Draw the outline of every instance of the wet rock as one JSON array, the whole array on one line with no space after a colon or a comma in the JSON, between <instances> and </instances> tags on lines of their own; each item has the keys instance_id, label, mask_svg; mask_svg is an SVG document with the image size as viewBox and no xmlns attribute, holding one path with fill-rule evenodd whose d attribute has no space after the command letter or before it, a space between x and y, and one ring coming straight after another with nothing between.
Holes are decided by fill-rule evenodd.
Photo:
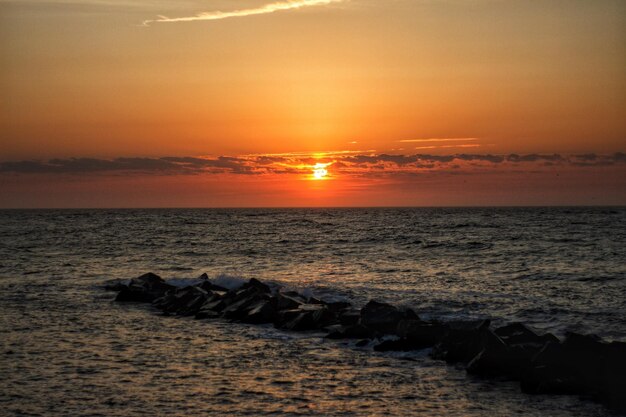
<instances>
[{"instance_id":1,"label":"wet rock","mask_svg":"<svg viewBox=\"0 0 626 417\"><path fill-rule=\"evenodd\" d=\"M374 345L374 350L379 352L396 351L406 351L421 350L430 346L421 345L410 340L405 338L401 338L396 340L386 340L375 346Z\"/></svg>"},{"instance_id":2,"label":"wet rock","mask_svg":"<svg viewBox=\"0 0 626 417\"><path fill-rule=\"evenodd\" d=\"M203 280L198 286L206 291L212 291L210 292L218 291L226 293L229 290L225 288L215 284L208 280Z\"/></svg>"},{"instance_id":3,"label":"wet rock","mask_svg":"<svg viewBox=\"0 0 626 417\"><path fill-rule=\"evenodd\" d=\"M354 325L358 323L360 319L361 315L359 310L347 309L349 310L344 310L338 313L338 317L339 321L342 325Z\"/></svg>"},{"instance_id":4,"label":"wet rock","mask_svg":"<svg viewBox=\"0 0 626 417\"><path fill-rule=\"evenodd\" d=\"M446 323L448 328L444 337L432 350L431 357L444 360L449 363L460 362L468 362L474 358L483 348L483 331L489 328L490 320L483 320L479 321L459 321Z\"/></svg>"},{"instance_id":5,"label":"wet rock","mask_svg":"<svg viewBox=\"0 0 626 417\"><path fill-rule=\"evenodd\" d=\"M512 323L499 328L494 331L508 346L521 345L537 345L540 349L547 341L559 342L558 338L551 334L540 335L535 332L523 324L518 322Z\"/></svg>"},{"instance_id":6,"label":"wet rock","mask_svg":"<svg viewBox=\"0 0 626 417\"><path fill-rule=\"evenodd\" d=\"M263 283L257 279L255 278L251 278L248 282L243 285L240 289L246 289L253 288L260 292L264 293L269 294L271 293L271 289L268 285Z\"/></svg>"},{"instance_id":7,"label":"wet rock","mask_svg":"<svg viewBox=\"0 0 626 417\"><path fill-rule=\"evenodd\" d=\"M417 317L412 310L407 310L403 311L392 305L385 303L378 302L374 300L370 300L361 310L360 324L385 334L390 334L395 333L398 322L403 319Z\"/></svg>"},{"instance_id":8,"label":"wet rock","mask_svg":"<svg viewBox=\"0 0 626 417\"><path fill-rule=\"evenodd\" d=\"M216 319L221 317L220 313L213 310L207 309L200 309L195 315L196 320L197 319Z\"/></svg>"},{"instance_id":9,"label":"wet rock","mask_svg":"<svg viewBox=\"0 0 626 417\"><path fill-rule=\"evenodd\" d=\"M520 374L520 368L522 365L515 357L512 350L510 350L501 338L490 329L485 328L480 330L480 341L478 342L482 348L478 354L471 359L466 368L469 374L485 376L508 375L512 376Z\"/></svg>"},{"instance_id":10,"label":"wet rock","mask_svg":"<svg viewBox=\"0 0 626 417\"><path fill-rule=\"evenodd\" d=\"M222 317L230 319L241 319L245 318L255 305L262 301L269 301L269 296L255 287L250 287L241 291L241 293L246 295L243 297L239 297L222 310Z\"/></svg>"},{"instance_id":11,"label":"wet rock","mask_svg":"<svg viewBox=\"0 0 626 417\"><path fill-rule=\"evenodd\" d=\"M285 323L281 328L296 331L319 330L336 322L336 315L325 306L321 305L311 304L304 308L299 308L300 313L291 320Z\"/></svg>"},{"instance_id":12,"label":"wet rock","mask_svg":"<svg viewBox=\"0 0 626 417\"><path fill-rule=\"evenodd\" d=\"M281 310L277 312L274 322L274 326L277 328L285 328L287 324L293 320L303 312L298 308L294 309L286 310Z\"/></svg>"},{"instance_id":13,"label":"wet rock","mask_svg":"<svg viewBox=\"0 0 626 417\"><path fill-rule=\"evenodd\" d=\"M152 273L147 273L131 280L128 285L122 288L114 301L129 302L152 302L153 300L162 296L168 291L175 289L176 287L166 283L162 278Z\"/></svg>"},{"instance_id":14,"label":"wet rock","mask_svg":"<svg viewBox=\"0 0 626 417\"><path fill-rule=\"evenodd\" d=\"M197 313L209 297L209 293L197 286L188 286L186 287L177 289L169 292L165 295L153 301L154 306L170 314L189 315L193 315Z\"/></svg>"},{"instance_id":15,"label":"wet rock","mask_svg":"<svg viewBox=\"0 0 626 417\"><path fill-rule=\"evenodd\" d=\"M425 322L420 320L410 319L404 319L399 322L395 333L400 337L412 341L416 346L431 347L440 342L448 330L447 326L437 322Z\"/></svg>"},{"instance_id":16,"label":"wet rock","mask_svg":"<svg viewBox=\"0 0 626 417\"><path fill-rule=\"evenodd\" d=\"M276 296L276 307L278 311L287 310L291 310L299 308L300 305L306 304L306 300L302 296L297 293L293 292L287 292L283 293L278 293Z\"/></svg>"},{"instance_id":17,"label":"wet rock","mask_svg":"<svg viewBox=\"0 0 626 417\"><path fill-rule=\"evenodd\" d=\"M602 371L603 375L602 387L598 398L609 407L618 412L626 414L626 384L624 384L624 375L626 375L626 343L622 342L611 342L606 348L606 354L605 365Z\"/></svg>"},{"instance_id":18,"label":"wet rock","mask_svg":"<svg viewBox=\"0 0 626 417\"><path fill-rule=\"evenodd\" d=\"M351 308L351 303L343 301L325 302L321 301L329 308L329 310L334 312L337 313L345 311L347 309Z\"/></svg>"},{"instance_id":19,"label":"wet rock","mask_svg":"<svg viewBox=\"0 0 626 417\"><path fill-rule=\"evenodd\" d=\"M265 299L267 300L262 300L251 306L246 316L241 319L247 323L257 324L272 323L276 318L277 312L274 306L275 303L269 299Z\"/></svg>"},{"instance_id":20,"label":"wet rock","mask_svg":"<svg viewBox=\"0 0 626 417\"><path fill-rule=\"evenodd\" d=\"M532 360L530 368L522 377L521 387L524 392L538 394L574 394L591 396L617 409L624 410L625 406L626 390L623 383L623 376L626 372L626 350L622 344L611 344L603 343L597 336L568 333L562 344L548 342Z\"/></svg>"},{"instance_id":21,"label":"wet rock","mask_svg":"<svg viewBox=\"0 0 626 417\"><path fill-rule=\"evenodd\" d=\"M128 280L111 280L104 284L103 288L107 291L113 291L118 292L122 290L128 286L129 285L125 282Z\"/></svg>"},{"instance_id":22,"label":"wet rock","mask_svg":"<svg viewBox=\"0 0 626 417\"><path fill-rule=\"evenodd\" d=\"M372 329L361 324L357 324L345 326L340 326L337 328L332 330L325 338L332 339L372 339L378 336L378 333Z\"/></svg>"}]
</instances>

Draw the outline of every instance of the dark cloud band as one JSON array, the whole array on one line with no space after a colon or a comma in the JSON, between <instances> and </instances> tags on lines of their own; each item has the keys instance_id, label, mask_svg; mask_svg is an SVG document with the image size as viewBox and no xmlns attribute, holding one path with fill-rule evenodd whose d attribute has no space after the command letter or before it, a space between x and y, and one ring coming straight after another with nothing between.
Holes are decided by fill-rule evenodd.
<instances>
[{"instance_id":1,"label":"dark cloud band","mask_svg":"<svg viewBox=\"0 0 626 417\"><path fill-rule=\"evenodd\" d=\"M136 158L123 157L112 159L80 158L54 159L43 161L33 160L0 162L0 173L27 174L80 174L121 173L176 175L188 175L226 173L242 175L269 174L291 174L307 171L310 165L320 161L309 155L296 154L279 156L261 155L238 157L222 156L214 158L190 157ZM351 155L327 153L322 160L331 163L337 172L366 174L370 172L374 173L423 169L458 169L458 164L463 162L485 164L492 166L530 164L557 165L582 167L626 164L626 154L618 152L610 155L596 154L566 155L552 154L528 154L524 155L512 154L505 155L477 154L431 155L426 154L404 155L378 154L363 154Z\"/></svg>"}]
</instances>

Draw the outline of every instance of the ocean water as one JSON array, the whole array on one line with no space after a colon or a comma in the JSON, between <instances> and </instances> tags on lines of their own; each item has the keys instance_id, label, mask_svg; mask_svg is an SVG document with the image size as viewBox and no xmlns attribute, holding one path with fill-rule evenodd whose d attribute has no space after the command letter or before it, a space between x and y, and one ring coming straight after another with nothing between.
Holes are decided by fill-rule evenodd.
<instances>
[{"instance_id":1,"label":"ocean water","mask_svg":"<svg viewBox=\"0 0 626 417\"><path fill-rule=\"evenodd\" d=\"M108 279L131 278L150 271L182 283L205 272L224 283L255 277L324 298L347 299L358 305L372 298L410 306L425 318L491 318L496 324L517 321L560 335L569 330L598 334L606 340L626 340L626 208L405 208L397 209L28 210L0 210L0 415L120 415L330 415L467 416L498 415L601 416L611 414L601 406L573 396L525 396L514 381L473 379L462 369L428 358L427 351L382 354L345 342L324 340L321 334L282 332L271 327L160 316L147 305L119 304L100 286Z\"/></svg>"}]
</instances>

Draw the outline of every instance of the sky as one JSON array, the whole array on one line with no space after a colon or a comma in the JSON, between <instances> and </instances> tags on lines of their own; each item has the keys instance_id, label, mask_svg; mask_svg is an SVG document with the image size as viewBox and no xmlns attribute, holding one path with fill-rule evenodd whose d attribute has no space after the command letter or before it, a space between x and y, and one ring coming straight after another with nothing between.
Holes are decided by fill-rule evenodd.
<instances>
[{"instance_id":1,"label":"sky","mask_svg":"<svg viewBox=\"0 0 626 417\"><path fill-rule=\"evenodd\" d=\"M89 207L188 207L626 205L626 2L617 0L80 0L0 0L0 208Z\"/></svg>"}]
</instances>

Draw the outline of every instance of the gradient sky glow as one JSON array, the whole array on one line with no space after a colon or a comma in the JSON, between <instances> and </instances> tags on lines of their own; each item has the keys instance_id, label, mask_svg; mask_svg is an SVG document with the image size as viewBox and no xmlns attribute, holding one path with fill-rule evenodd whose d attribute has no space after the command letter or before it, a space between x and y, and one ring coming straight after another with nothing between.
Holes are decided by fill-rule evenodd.
<instances>
[{"instance_id":1,"label":"gradient sky glow","mask_svg":"<svg viewBox=\"0 0 626 417\"><path fill-rule=\"evenodd\" d=\"M130 207L472 205L626 204L626 15L626 2L619 0L211 0L0 0L0 207ZM328 164L328 179L311 181L315 164Z\"/></svg>"}]
</instances>

